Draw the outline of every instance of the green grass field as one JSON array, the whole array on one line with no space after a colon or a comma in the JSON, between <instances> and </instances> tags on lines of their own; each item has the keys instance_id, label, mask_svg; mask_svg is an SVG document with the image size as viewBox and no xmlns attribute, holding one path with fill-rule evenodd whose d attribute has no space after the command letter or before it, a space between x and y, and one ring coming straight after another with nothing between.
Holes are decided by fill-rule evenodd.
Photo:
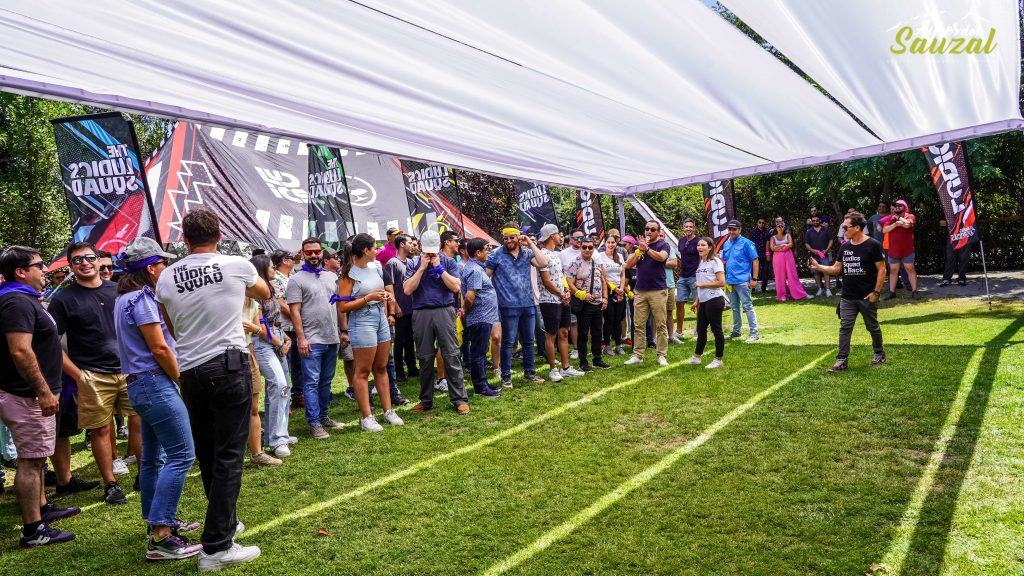
<instances>
[{"instance_id":1,"label":"green grass field","mask_svg":"<svg viewBox=\"0 0 1024 576\"><path fill-rule=\"evenodd\" d=\"M402 411L408 425L373 435L358 432L355 403L344 401L331 415L350 424L327 441L310 440L300 411L292 415L292 430L301 440L282 468L245 471L238 515L250 529L238 541L262 547L262 558L234 572L250 574L830 574L983 575L1024 574L1024 378L1024 304L1000 304L993 311L973 300L900 301L880 311L890 364L871 369L868 334L858 324L849 371L835 376L824 372L834 359L838 323L832 302L785 303L758 298L761 343L728 342L724 370L710 371L685 365L694 341L671 347L669 368L658 368L651 355L641 367L622 367L623 356L609 359L617 367L558 384L520 385L497 400L473 399L469 416L458 416L439 398L434 412L420 417ZM99 505L100 491L60 499L59 504L87 507L83 514L59 525L79 536L72 544L22 551L17 548L18 514L11 491L0 498L0 574L184 574L196 571L194 560L146 565L144 529L136 493L125 507ZM181 517L201 520L206 506L195 467L181 504ZM91 479L98 477L91 461L75 440L77 473ZM416 384L406 384L403 393L415 398Z\"/></svg>"}]
</instances>

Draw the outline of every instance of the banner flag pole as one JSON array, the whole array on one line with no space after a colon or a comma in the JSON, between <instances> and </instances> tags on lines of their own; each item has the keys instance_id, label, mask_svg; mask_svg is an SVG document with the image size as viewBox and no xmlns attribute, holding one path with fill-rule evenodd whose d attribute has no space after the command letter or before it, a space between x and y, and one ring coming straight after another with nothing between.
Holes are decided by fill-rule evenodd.
<instances>
[{"instance_id":1,"label":"banner flag pole","mask_svg":"<svg viewBox=\"0 0 1024 576\"><path fill-rule=\"evenodd\" d=\"M983 267L983 273L985 285L986 295L988 300L990 312L992 309L992 300L989 288L989 282L987 272L987 267L984 250L983 241L979 237L979 244L980 248Z\"/></svg>"},{"instance_id":2,"label":"banner flag pole","mask_svg":"<svg viewBox=\"0 0 1024 576\"><path fill-rule=\"evenodd\" d=\"M618 196L617 199L618 212L619 228L621 234L626 236L627 232L625 229L626 222L624 210L624 203L623 196Z\"/></svg>"}]
</instances>

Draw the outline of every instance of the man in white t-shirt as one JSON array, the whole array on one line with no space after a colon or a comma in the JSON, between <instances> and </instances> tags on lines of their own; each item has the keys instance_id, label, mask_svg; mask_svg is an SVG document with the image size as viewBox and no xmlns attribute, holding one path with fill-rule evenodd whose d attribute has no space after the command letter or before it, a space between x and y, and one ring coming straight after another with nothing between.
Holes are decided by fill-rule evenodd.
<instances>
[{"instance_id":1,"label":"man in white t-shirt","mask_svg":"<svg viewBox=\"0 0 1024 576\"><path fill-rule=\"evenodd\" d=\"M157 281L156 294L169 328L176 339L182 397L188 411L191 429L208 504L199 561L200 572L251 561L260 555L260 549L255 546L244 547L234 542L237 525L236 505L241 483L244 453L249 431L252 389L249 359L242 324L242 309L245 297L265 299L270 297L270 288L258 275L252 264L240 257L223 255L216 251L221 237L217 215L207 210L198 209L188 212L182 222L182 233L191 254L166 269Z\"/></svg>"}]
</instances>

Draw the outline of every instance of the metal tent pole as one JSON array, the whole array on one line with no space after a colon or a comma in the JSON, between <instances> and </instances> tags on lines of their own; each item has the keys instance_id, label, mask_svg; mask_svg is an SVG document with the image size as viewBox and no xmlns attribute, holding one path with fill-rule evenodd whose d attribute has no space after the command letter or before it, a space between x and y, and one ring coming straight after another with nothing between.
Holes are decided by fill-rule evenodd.
<instances>
[{"instance_id":1,"label":"metal tent pole","mask_svg":"<svg viewBox=\"0 0 1024 576\"><path fill-rule=\"evenodd\" d=\"M983 273L985 285L986 295L988 300L990 312L992 309L992 300L989 288L989 284L987 272L987 267L984 250L983 241L979 239L979 244L980 248L983 267Z\"/></svg>"}]
</instances>

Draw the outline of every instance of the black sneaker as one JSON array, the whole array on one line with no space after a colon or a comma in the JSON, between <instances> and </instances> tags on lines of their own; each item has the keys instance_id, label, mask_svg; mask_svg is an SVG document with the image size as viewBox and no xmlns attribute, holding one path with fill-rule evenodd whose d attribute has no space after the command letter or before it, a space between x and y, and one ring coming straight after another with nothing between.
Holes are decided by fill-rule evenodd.
<instances>
[{"instance_id":1,"label":"black sneaker","mask_svg":"<svg viewBox=\"0 0 1024 576\"><path fill-rule=\"evenodd\" d=\"M52 503L48 503L40 509L41 519L43 523L48 525L60 520L75 517L81 513L80 508L64 508L58 507Z\"/></svg>"},{"instance_id":2,"label":"black sneaker","mask_svg":"<svg viewBox=\"0 0 1024 576\"><path fill-rule=\"evenodd\" d=\"M201 528L201 524L197 522L190 522L182 520L179 518L175 517L175 523L174 530L176 534L179 532L190 532L198 530Z\"/></svg>"},{"instance_id":3,"label":"black sneaker","mask_svg":"<svg viewBox=\"0 0 1024 576\"><path fill-rule=\"evenodd\" d=\"M938 285L940 287L944 287L949 286L953 283L949 280L945 280L944 278Z\"/></svg>"},{"instance_id":4,"label":"black sneaker","mask_svg":"<svg viewBox=\"0 0 1024 576\"><path fill-rule=\"evenodd\" d=\"M911 297L913 300L919 300L922 298L917 290L913 291L912 290Z\"/></svg>"},{"instance_id":5,"label":"black sneaker","mask_svg":"<svg viewBox=\"0 0 1024 576\"><path fill-rule=\"evenodd\" d=\"M104 494L103 501L111 505L117 505L126 504L127 500L121 487L115 481L107 484Z\"/></svg>"},{"instance_id":6,"label":"black sneaker","mask_svg":"<svg viewBox=\"0 0 1024 576\"><path fill-rule=\"evenodd\" d=\"M604 361L600 359L593 362L593 366L600 369L609 369L612 367Z\"/></svg>"},{"instance_id":7,"label":"black sneaker","mask_svg":"<svg viewBox=\"0 0 1024 576\"><path fill-rule=\"evenodd\" d=\"M581 363L579 369L583 372L587 373L593 371L593 369L590 364L585 363Z\"/></svg>"},{"instance_id":8,"label":"black sneaker","mask_svg":"<svg viewBox=\"0 0 1024 576\"><path fill-rule=\"evenodd\" d=\"M960 286L965 286L967 285L967 281L965 280L958 280L957 283Z\"/></svg>"},{"instance_id":9,"label":"black sneaker","mask_svg":"<svg viewBox=\"0 0 1024 576\"><path fill-rule=\"evenodd\" d=\"M475 390L475 395L490 398L496 398L501 396L501 392L489 386L485 386Z\"/></svg>"},{"instance_id":10,"label":"black sneaker","mask_svg":"<svg viewBox=\"0 0 1024 576\"><path fill-rule=\"evenodd\" d=\"M56 495L64 495L87 491L95 489L100 486L100 482L96 481L86 481L82 480L76 476L72 476L68 483L64 485L57 484L56 489Z\"/></svg>"},{"instance_id":11,"label":"black sneaker","mask_svg":"<svg viewBox=\"0 0 1024 576\"><path fill-rule=\"evenodd\" d=\"M893 292L889 292L884 297L883 295L882 300L888 301L894 299L897 295Z\"/></svg>"},{"instance_id":12,"label":"black sneaker","mask_svg":"<svg viewBox=\"0 0 1024 576\"><path fill-rule=\"evenodd\" d=\"M26 548L63 543L74 540L75 536L73 533L65 532L49 527L44 523L40 523L38 527L34 533L26 536L23 530L19 543L22 548Z\"/></svg>"}]
</instances>

